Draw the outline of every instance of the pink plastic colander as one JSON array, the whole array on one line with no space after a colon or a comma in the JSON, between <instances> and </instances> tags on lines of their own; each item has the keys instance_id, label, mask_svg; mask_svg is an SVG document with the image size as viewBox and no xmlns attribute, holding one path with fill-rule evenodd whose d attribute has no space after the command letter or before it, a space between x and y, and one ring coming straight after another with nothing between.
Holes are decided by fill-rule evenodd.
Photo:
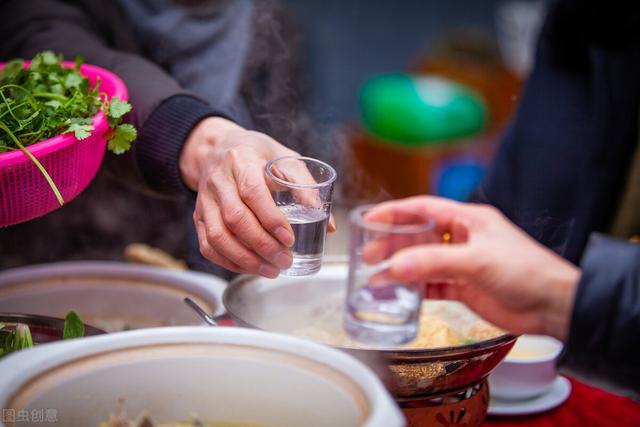
<instances>
[{"instance_id":1,"label":"pink plastic colander","mask_svg":"<svg viewBox=\"0 0 640 427\"><path fill-rule=\"evenodd\" d=\"M109 128L103 113L99 112L93 119L94 130L88 138L78 141L72 133L57 136L26 147L41 163L54 181L66 203L74 199L94 178L101 164L106 148L105 134ZM0 154L0 228L30 220L50 212L60 207L54 193L42 174L28 156L19 149L9 152ZM93 65L82 64L80 72L89 79L91 86L95 85L97 78L101 80L100 90L109 98L116 96L122 100L128 100L127 90L121 79L111 72ZM72 67L74 63L64 62L64 66Z\"/></svg>"}]
</instances>

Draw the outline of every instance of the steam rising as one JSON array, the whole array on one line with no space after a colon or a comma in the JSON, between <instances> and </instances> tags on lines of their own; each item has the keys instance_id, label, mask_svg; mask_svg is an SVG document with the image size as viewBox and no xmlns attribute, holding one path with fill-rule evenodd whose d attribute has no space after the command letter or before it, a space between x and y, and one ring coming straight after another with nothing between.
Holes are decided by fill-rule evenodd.
<instances>
[{"instance_id":1,"label":"steam rising","mask_svg":"<svg viewBox=\"0 0 640 427\"><path fill-rule=\"evenodd\" d=\"M354 157L350 146L348 129L338 126L324 126L312 122L305 105L307 84L303 54L303 42L301 34L289 12L278 2L268 0L255 3L252 47L242 92L256 128L299 153L325 161L335 167L338 172L338 183L334 199L336 203L352 206L358 204L377 202L390 199L390 194L379 186L374 178L367 173Z\"/></svg>"}]
</instances>

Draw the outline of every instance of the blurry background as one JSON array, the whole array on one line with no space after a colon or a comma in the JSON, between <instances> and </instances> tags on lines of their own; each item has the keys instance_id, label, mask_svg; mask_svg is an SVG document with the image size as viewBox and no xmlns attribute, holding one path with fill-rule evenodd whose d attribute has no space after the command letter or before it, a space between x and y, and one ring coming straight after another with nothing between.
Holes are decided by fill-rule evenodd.
<instances>
[{"instance_id":1,"label":"blurry background","mask_svg":"<svg viewBox=\"0 0 640 427\"><path fill-rule=\"evenodd\" d=\"M326 254L344 254L347 247L348 230L347 211L355 205L419 194L435 194L459 200L467 199L485 175L501 133L515 110L521 88L532 65L536 38L544 16L545 2L541 0L399 0L285 0L302 34L307 106L315 132L311 133L309 154L326 160L337 168L339 176L333 211L340 231L328 236Z\"/></svg>"},{"instance_id":2,"label":"blurry background","mask_svg":"<svg viewBox=\"0 0 640 427\"><path fill-rule=\"evenodd\" d=\"M313 143L317 155L338 166L341 172L339 203L348 205L387 198L430 193L464 200L483 177L499 133L513 112L522 81L526 75L544 8L543 1L453 0L447 1L425 0L384 1L342 0L286 0L303 34L308 106L316 131Z\"/></svg>"},{"instance_id":3,"label":"blurry background","mask_svg":"<svg viewBox=\"0 0 640 427\"><path fill-rule=\"evenodd\" d=\"M251 111L256 127L305 154L326 160L339 171L333 210L340 231L329 238L327 253L345 253L348 230L344 215L354 205L419 194L433 194L464 200L484 177L500 133L515 108L523 79L529 67L537 31L545 4L540 0L255 0L254 31L241 94ZM141 242L186 260L190 268L209 271L212 265L199 256L192 221L192 208L181 201L161 200L141 195L111 179L106 172L98 176L80 201L37 220L0 231L0 240L11 242L0 255L0 268L68 259L122 259L127 244ZM188 6L202 0L174 0ZM58 242L54 251L51 242Z\"/></svg>"},{"instance_id":4,"label":"blurry background","mask_svg":"<svg viewBox=\"0 0 640 427\"><path fill-rule=\"evenodd\" d=\"M324 124L333 124L355 119L358 115L356 94L361 84L370 76L381 73L405 70L436 41L453 28L477 28L491 35L494 33L494 10L500 2L496 0L403 0L399 1L379 0L286 0L304 35L310 86L310 110L315 120Z\"/></svg>"}]
</instances>

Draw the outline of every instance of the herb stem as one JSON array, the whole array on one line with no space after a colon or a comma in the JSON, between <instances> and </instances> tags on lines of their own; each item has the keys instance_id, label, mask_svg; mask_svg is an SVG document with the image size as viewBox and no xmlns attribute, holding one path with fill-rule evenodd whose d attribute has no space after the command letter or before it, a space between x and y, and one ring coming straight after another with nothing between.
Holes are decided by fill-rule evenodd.
<instances>
[{"instance_id":1,"label":"herb stem","mask_svg":"<svg viewBox=\"0 0 640 427\"><path fill-rule=\"evenodd\" d=\"M49 92L33 92L33 96L36 98L42 98L56 100L61 102L65 102L69 100L66 96L53 93Z\"/></svg>"},{"instance_id":2,"label":"herb stem","mask_svg":"<svg viewBox=\"0 0 640 427\"><path fill-rule=\"evenodd\" d=\"M6 107L8 109L0 114L0 118L4 117L6 114L11 113L12 113L12 109L18 109L30 103L26 102L24 102L11 106L5 102L3 103Z\"/></svg>"},{"instance_id":3,"label":"herb stem","mask_svg":"<svg viewBox=\"0 0 640 427\"><path fill-rule=\"evenodd\" d=\"M55 195L60 206L64 205L64 200L62 196L57 187L53 181L51 177L46 170L39 161L32 153L27 150L13 133L4 123L0 122L0 129L4 130L13 141L34 163L43 175L46 180L50 186Z\"/></svg>"}]
</instances>

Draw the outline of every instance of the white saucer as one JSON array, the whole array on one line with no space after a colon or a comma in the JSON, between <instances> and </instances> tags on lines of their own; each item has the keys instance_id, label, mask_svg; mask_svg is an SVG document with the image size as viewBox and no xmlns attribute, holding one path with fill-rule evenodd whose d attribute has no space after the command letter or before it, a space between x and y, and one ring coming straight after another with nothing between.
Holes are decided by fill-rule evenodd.
<instances>
[{"instance_id":1,"label":"white saucer","mask_svg":"<svg viewBox=\"0 0 640 427\"><path fill-rule=\"evenodd\" d=\"M523 415L539 413L555 408L565 401L569 396L571 392L571 383L566 377L558 376L549 391L542 395L531 399L510 401L506 400L500 400L491 396L488 411L488 415Z\"/></svg>"}]
</instances>

